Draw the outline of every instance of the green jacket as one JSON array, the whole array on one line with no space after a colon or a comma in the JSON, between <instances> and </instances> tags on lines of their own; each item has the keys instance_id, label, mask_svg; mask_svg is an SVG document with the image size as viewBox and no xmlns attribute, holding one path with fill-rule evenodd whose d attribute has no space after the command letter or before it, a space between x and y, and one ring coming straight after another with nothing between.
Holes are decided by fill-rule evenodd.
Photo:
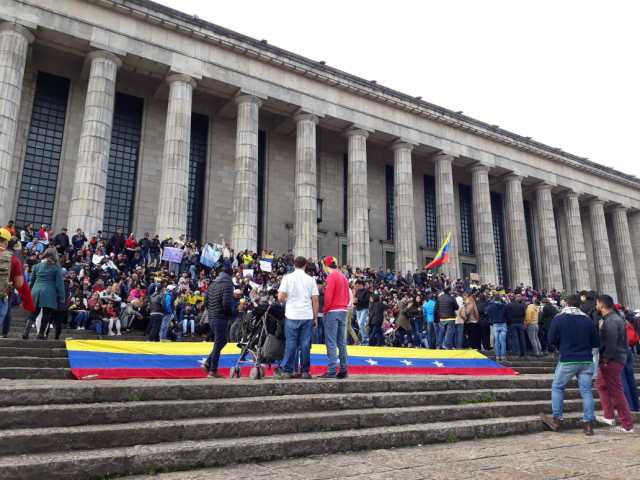
<instances>
[{"instance_id":1,"label":"green jacket","mask_svg":"<svg viewBox=\"0 0 640 480\"><path fill-rule=\"evenodd\" d=\"M62 271L60 267L54 264L46 262L42 262L35 265L31 273L30 283L34 304L39 308L45 308L58 309L59 304L63 304L66 296Z\"/></svg>"}]
</instances>

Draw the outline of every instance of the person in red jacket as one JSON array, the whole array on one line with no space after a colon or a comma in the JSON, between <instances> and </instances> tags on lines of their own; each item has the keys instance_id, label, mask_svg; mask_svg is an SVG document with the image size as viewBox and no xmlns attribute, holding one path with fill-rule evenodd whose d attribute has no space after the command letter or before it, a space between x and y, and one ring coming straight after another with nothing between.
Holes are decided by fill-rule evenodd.
<instances>
[{"instance_id":1,"label":"person in red jacket","mask_svg":"<svg viewBox=\"0 0 640 480\"><path fill-rule=\"evenodd\" d=\"M325 272L329 274L326 281L326 287L324 293L324 308L323 306L325 336L328 360L328 371L318 378L346 378L348 374L348 359L346 341L346 325L347 311L351 303L351 293L347 279L337 267L337 260L331 256L326 256L323 262ZM340 369L337 373L337 363L338 355L339 351Z\"/></svg>"},{"instance_id":2,"label":"person in red jacket","mask_svg":"<svg viewBox=\"0 0 640 480\"><path fill-rule=\"evenodd\" d=\"M13 254L9 248L9 243L12 237L11 232L4 228L0 228L0 275L3 275L0 279L0 332L5 339L8 335L8 328L4 329L11 305L11 299L14 289L17 291L22 301L23 308L31 313L36 310L28 283L24 281L24 273L22 264L18 258Z\"/></svg>"}]
</instances>

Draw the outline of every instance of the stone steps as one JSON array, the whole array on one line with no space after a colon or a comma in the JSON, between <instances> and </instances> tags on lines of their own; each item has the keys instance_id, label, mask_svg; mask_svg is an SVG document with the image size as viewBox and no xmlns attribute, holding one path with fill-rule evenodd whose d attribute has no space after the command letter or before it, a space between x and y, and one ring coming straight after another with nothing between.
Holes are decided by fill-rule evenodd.
<instances>
[{"instance_id":1,"label":"stone steps","mask_svg":"<svg viewBox=\"0 0 640 480\"><path fill-rule=\"evenodd\" d=\"M0 367L0 379L72 379L71 370L68 368L63 368L55 367L57 368L35 367Z\"/></svg>"},{"instance_id":2,"label":"stone steps","mask_svg":"<svg viewBox=\"0 0 640 480\"><path fill-rule=\"evenodd\" d=\"M542 431L544 427L536 415L529 415L506 418L484 418L341 430L337 431L293 433L246 437L179 441L113 448L101 448L33 455L9 455L0 457L0 471L4 477L19 480L29 480L34 478L61 479L67 480L101 478L143 473L152 475L162 471L172 471L278 459L359 450L389 448L441 442L456 442L460 440L493 437ZM565 419L565 428L578 427L580 422L580 414L568 414Z\"/></svg>"},{"instance_id":3,"label":"stone steps","mask_svg":"<svg viewBox=\"0 0 640 480\"><path fill-rule=\"evenodd\" d=\"M4 346L0 346L0 357L3 363L5 358L16 357L28 357L51 358L67 358L67 352L65 348L40 348L28 346L14 347Z\"/></svg>"},{"instance_id":4,"label":"stone steps","mask_svg":"<svg viewBox=\"0 0 640 480\"><path fill-rule=\"evenodd\" d=\"M523 389L489 389L410 392L382 392L345 394L279 395L226 399L164 400L138 401L135 396L131 401L60 405L19 405L0 408L0 429L33 428L47 428L92 425L103 425L120 423L198 418L213 418L255 414L259 412L284 411L291 413L314 412L345 409L350 410L360 409L414 407L426 405L446 405L461 406L499 402L548 401L550 397L550 389ZM565 399L579 399L579 390L567 389Z\"/></svg>"},{"instance_id":5,"label":"stone steps","mask_svg":"<svg viewBox=\"0 0 640 480\"><path fill-rule=\"evenodd\" d=\"M0 364L4 367L15 367L38 368L69 368L69 363L66 354L62 357L51 357L29 356L15 356L1 357Z\"/></svg>"},{"instance_id":6,"label":"stone steps","mask_svg":"<svg viewBox=\"0 0 640 480\"><path fill-rule=\"evenodd\" d=\"M100 448L111 448L140 445L149 445L166 442L187 441L264 436L374 428L414 424L533 415L550 411L549 399L537 401L517 402L493 402L462 405L437 405L391 408L380 408L294 413L275 413L287 410L263 410L261 415L238 415L213 418L192 418L177 420L165 420L106 425L22 429L3 431L0 437L0 452L6 455L14 455L50 452L63 452L83 450L88 445L99 442ZM581 400L567 400L565 404L565 412L572 412L582 410Z\"/></svg>"}]
</instances>

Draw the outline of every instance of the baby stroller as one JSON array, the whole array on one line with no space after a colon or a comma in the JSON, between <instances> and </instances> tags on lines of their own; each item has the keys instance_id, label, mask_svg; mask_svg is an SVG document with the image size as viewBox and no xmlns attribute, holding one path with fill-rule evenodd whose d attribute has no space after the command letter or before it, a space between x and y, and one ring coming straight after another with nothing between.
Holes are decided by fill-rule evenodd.
<instances>
[{"instance_id":1,"label":"baby stroller","mask_svg":"<svg viewBox=\"0 0 640 480\"><path fill-rule=\"evenodd\" d=\"M260 304L253 310L252 315L246 315L243 320L241 341L237 344L241 351L236 364L231 370L230 374L231 378L241 378L241 367L251 366L249 378L254 379L262 379L265 375L264 365L269 365L281 361L284 355L284 309L278 304L269 305L265 304Z\"/></svg>"}]
</instances>

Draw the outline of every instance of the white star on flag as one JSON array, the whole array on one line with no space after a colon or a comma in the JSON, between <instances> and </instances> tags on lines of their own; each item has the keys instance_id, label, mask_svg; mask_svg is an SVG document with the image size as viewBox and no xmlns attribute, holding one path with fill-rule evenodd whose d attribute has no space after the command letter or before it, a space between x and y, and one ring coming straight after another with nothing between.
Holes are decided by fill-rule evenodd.
<instances>
[{"instance_id":1,"label":"white star on flag","mask_svg":"<svg viewBox=\"0 0 640 480\"><path fill-rule=\"evenodd\" d=\"M366 360L366 362L370 364L372 366L377 365L378 363L378 362L370 358L371 359Z\"/></svg>"},{"instance_id":2,"label":"white star on flag","mask_svg":"<svg viewBox=\"0 0 640 480\"><path fill-rule=\"evenodd\" d=\"M444 367L444 363L438 361L434 361L433 364L437 366L438 368L442 368Z\"/></svg>"},{"instance_id":3,"label":"white star on flag","mask_svg":"<svg viewBox=\"0 0 640 480\"><path fill-rule=\"evenodd\" d=\"M200 359L198 363L201 365L204 365L206 363L207 359L207 357L204 357Z\"/></svg>"},{"instance_id":4,"label":"white star on flag","mask_svg":"<svg viewBox=\"0 0 640 480\"><path fill-rule=\"evenodd\" d=\"M401 363L402 363L406 366L410 366L414 364L412 362L405 359L406 360L402 360Z\"/></svg>"}]
</instances>

